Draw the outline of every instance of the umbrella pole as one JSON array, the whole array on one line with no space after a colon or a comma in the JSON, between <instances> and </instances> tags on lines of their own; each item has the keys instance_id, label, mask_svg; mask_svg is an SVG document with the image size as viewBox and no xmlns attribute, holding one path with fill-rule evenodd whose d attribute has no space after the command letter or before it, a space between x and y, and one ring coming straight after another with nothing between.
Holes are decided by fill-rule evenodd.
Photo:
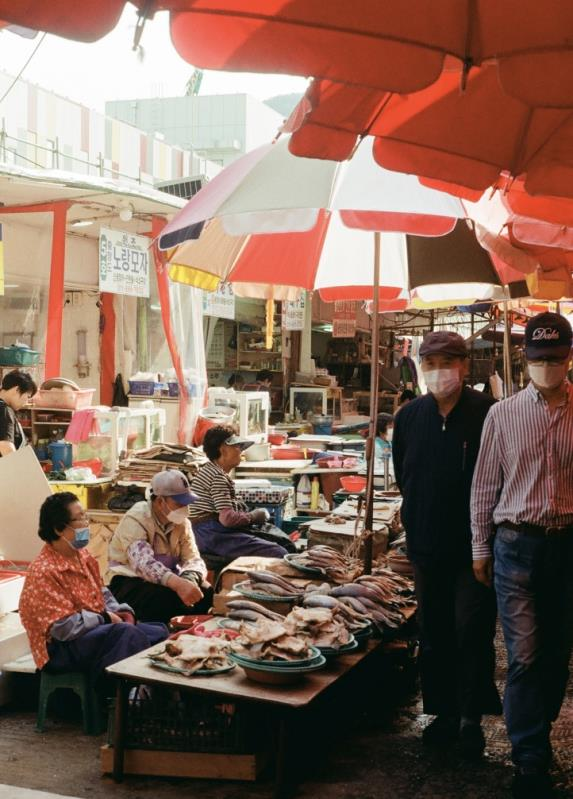
<instances>
[{"instance_id":1,"label":"umbrella pole","mask_svg":"<svg viewBox=\"0 0 573 799\"><path fill-rule=\"evenodd\" d=\"M513 394L513 387L511 361L511 327L510 314L508 310L508 303L504 301L504 342L503 355L504 371L505 393L506 398Z\"/></svg>"},{"instance_id":2,"label":"umbrella pole","mask_svg":"<svg viewBox=\"0 0 573 799\"><path fill-rule=\"evenodd\" d=\"M378 397L380 368L379 363L379 296L380 274L381 238L380 232L374 232L374 241L373 318L371 357L371 387L370 410L370 427L366 450L367 460L367 472L366 503L364 529L364 574L370 574L372 569L373 539L374 474L375 468L375 445L378 410Z\"/></svg>"}]
</instances>

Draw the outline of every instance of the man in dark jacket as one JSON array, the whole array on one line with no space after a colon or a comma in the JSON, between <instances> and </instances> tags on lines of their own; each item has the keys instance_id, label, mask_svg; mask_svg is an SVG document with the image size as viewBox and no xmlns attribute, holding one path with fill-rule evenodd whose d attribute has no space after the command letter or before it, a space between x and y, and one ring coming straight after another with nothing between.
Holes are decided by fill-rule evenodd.
<instances>
[{"instance_id":1,"label":"man in dark jacket","mask_svg":"<svg viewBox=\"0 0 573 799\"><path fill-rule=\"evenodd\" d=\"M470 509L471 486L484 420L494 400L462 384L467 372L467 351L463 338L455 333L444 331L427 334L420 350L422 369L429 393L407 404L394 418L393 457L397 483L403 495L402 517L407 537L408 555L414 567L421 641L420 664L424 711L436 717L424 730L423 739L426 744L447 745L458 738L463 754L479 757L485 746L481 725L482 714L500 714L501 707L494 681L495 652L494 645L496 611L494 593L475 579L472 567Z\"/></svg>"}]
</instances>

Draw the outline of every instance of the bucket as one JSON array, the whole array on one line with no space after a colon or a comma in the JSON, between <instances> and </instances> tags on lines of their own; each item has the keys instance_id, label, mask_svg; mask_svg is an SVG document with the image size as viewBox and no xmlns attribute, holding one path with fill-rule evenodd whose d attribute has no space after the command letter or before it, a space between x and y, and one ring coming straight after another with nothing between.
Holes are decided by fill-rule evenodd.
<instances>
[{"instance_id":1,"label":"bucket","mask_svg":"<svg viewBox=\"0 0 573 799\"><path fill-rule=\"evenodd\" d=\"M221 425L226 426L233 423L235 415L235 409L220 406L203 408L199 413L195 427L193 437L193 445L197 447L202 445L207 430L215 426Z\"/></svg>"},{"instance_id":2,"label":"bucket","mask_svg":"<svg viewBox=\"0 0 573 799\"><path fill-rule=\"evenodd\" d=\"M52 462L53 471L62 471L71 467L72 465L72 445L64 441L56 441L58 442L53 442L48 445L48 451L50 459Z\"/></svg>"},{"instance_id":3,"label":"bucket","mask_svg":"<svg viewBox=\"0 0 573 799\"><path fill-rule=\"evenodd\" d=\"M333 418L332 416L322 415L313 416L312 421L313 433L317 435L332 435Z\"/></svg>"}]
</instances>

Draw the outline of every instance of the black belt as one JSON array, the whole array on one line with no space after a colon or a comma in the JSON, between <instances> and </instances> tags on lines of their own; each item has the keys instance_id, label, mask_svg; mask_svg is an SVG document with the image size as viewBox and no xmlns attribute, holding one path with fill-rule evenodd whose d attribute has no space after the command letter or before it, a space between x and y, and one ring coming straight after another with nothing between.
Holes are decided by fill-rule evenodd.
<instances>
[{"instance_id":1,"label":"black belt","mask_svg":"<svg viewBox=\"0 0 573 799\"><path fill-rule=\"evenodd\" d=\"M497 526L500 527L504 527L527 535L544 536L549 536L573 534L573 525L563 526L542 526L523 522L518 524L508 521L504 521Z\"/></svg>"}]
</instances>

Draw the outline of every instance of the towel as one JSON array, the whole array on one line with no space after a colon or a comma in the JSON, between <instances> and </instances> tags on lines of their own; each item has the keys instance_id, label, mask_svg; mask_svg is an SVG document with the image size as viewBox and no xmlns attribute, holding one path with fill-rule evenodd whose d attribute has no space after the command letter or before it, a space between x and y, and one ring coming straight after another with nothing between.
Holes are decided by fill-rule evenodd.
<instances>
[{"instance_id":1,"label":"towel","mask_svg":"<svg viewBox=\"0 0 573 799\"><path fill-rule=\"evenodd\" d=\"M86 409L75 411L73 415L69 426L65 436L66 440L71 443L77 443L87 441L91 433L94 420L95 409Z\"/></svg>"}]
</instances>

